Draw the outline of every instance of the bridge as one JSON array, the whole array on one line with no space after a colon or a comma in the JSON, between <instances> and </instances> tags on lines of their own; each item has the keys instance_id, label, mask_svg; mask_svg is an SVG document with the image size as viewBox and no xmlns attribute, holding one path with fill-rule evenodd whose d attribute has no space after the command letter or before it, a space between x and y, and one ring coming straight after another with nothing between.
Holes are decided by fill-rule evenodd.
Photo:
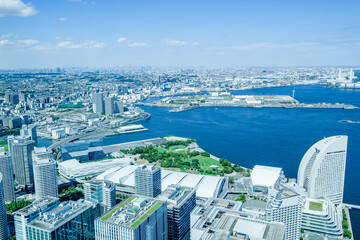
<instances>
[{"instance_id":1,"label":"bridge","mask_svg":"<svg viewBox=\"0 0 360 240\"><path fill-rule=\"evenodd\" d=\"M352 209L359 209L360 211L360 205L357 205L344 203L342 205L345 207Z\"/></svg>"}]
</instances>

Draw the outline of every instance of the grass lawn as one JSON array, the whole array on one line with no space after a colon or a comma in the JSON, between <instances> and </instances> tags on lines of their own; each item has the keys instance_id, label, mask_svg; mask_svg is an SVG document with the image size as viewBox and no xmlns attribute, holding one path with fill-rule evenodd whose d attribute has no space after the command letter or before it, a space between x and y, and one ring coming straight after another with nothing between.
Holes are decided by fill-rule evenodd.
<instances>
[{"instance_id":1,"label":"grass lawn","mask_svg":"<svg viewBox=\"0 0 360 240\"><path fill-rule=\"evenodd\" d=\"M155 149L160 153L164 153L168 151L163 148L158 147L158 148Z\"/></svg>"},{"instance_id":2,"label":"grass lawn","mask_svg":"<svg viewBox=\"0 0 360 240\"><path fill-rule=\"evenodd\" d=\"M131 225L131 228L135 228L144 220L149 216L162 205L162 202L158 202L150 209L142 216L136 221Z\"/></svg>"},{"instance_id":3,"label":"grass lawn","mask_svg":"<svg viewBox=\"0 0 360 240\"><path fill-rule=\"evenodd\" d=\"M7 140L1 140L0 143L0 147L4 147L4 150L7 151L8 151L8 147Z\"/></svg>"},{"instance_id":4,"label":"grass lawn","mask_svg":"<svg viewBox=\"0 0 360 240\"><path fill-rule=\"evenodd\" d=\"M103 217L100 219L104 221L106 220L110 217L119 209L123 207L133 200L134 198L135 197L131 197L129 198L124 202L122 203L116 208L111 211Z\"/></svg>"},{"instance_id":5,"label":"grass lawn","mask_svg":"<svg viewBox=\"0 0 360 240\"><path fill-rule=\"evenodd\" d=\"M322 211L322 207L323 205L322 203L314 202L310 202L309 205L309 209L311 210L318 211Z\"/></svg>"},{"instance_id":6,"label":"grass lawn","mask_svg":"<svg viewBox=\"0 0 360 240\"><path fill-rule=\"evenodd\" d=\"M199 161L200 167L204 170L213 170L209 167L212 165L215 165L219 167L219 169L223 169L223 168L217 160L211 158L211 157L196 156L189 159L191 163L192 159L198 159Z\"/></svg>"},{"instance_id":7,"label":"grass lawn","mask_svg":"<svg viewBox=\"0 0 360 240\"><path fill-rule=\"evenodd\" d=\"M184 149L187 147L184 145L172 145L174 146L170 146L168 149L171 151L174 151L180 149Z\"/></svg>"}]
</instances>

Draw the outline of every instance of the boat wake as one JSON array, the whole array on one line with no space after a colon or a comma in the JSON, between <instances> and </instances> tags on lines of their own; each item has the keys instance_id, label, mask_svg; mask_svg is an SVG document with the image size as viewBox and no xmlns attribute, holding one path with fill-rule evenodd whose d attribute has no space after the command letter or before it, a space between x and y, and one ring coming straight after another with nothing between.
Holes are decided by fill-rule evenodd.
<instances>
[{"instance_id":1,"label":"boat wake","mask_svg":"<svg viewBox=\"0 0 360 240\"><path fill-rule=\"evenodd\" d=\"M360 121L345 120L344 120L339 120L339 122L345 123L358 124L360 123Z\"/></svg>"}]
</instances>

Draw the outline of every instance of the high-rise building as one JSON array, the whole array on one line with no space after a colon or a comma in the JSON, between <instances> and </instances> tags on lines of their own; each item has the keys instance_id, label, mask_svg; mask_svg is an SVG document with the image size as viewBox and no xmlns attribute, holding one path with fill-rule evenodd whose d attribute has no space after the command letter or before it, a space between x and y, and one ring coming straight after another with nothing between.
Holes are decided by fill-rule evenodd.
<instances>
[{"instance_id":1,"label":"high-rise building","mask_svg":"<svg viewBox=\"0 0 360 240\"><path fill-rule=\"evenodd\" d=\"M124 112L124 105L122 101L116 101L115 104L115 113L118 113L123 114Z\"/></svg>"},{"instance_id":2,"label":"high-rise building","mask_svg":"<svg viewBox=\"0 0 360 240\"><path fill-rule=\"evenodd\" d=\"M134 196L115 206L110 212L95 220L95 239L98 240L142 240L167 239L167 223L166 202L162 202L151 198L146 198Z\"/></svg>"},{"instance_id":3,"label":"high-rise building","mask_svg":"<svg viewBox=\"0 0 360 240\"><path fill-rule=\"evenodd\" d=\"M27 94L20 92L19 95L19 101L25 103L27 100Z\"/></svg>"},{"instance_id":4,"label":"high-rise building","mask_svg":"<svg viewBox=\"0 0 360 240\"><path fill-rule=\"evenodd\" d=\"M5 202L4 186L3 181L3 177L1 172L0 174L0 240L4 240L8 238L9 233L8 228L6 211Z\"/></svg>"},{"instance_id":5,"label":"high-rise building","mask_svg":"<svg viewBox=\"0 0 360 240\"><path fill-rule=\"evenodd\" d=\"M6 202L10 202L15 200L14 188L13 177L13 171L10 154L7 152L5 152L4 147L0 147L0 171L2 174L4 187L5 201Z\"/></svg>"},{"instance_id":6,"label":"high-rise building","mask_svg":"<svg viewBox=\"0 0 360 240\"><path fill-rule=\"evenodd\" d=\"M159 196L159 200L167 202L167 210L168 232L168 240L178 240L189 239L190 233L190 214L196 205L196 200L195 193L194 189L185 187L181 187L178 185L171 185Z\"/></svg>"},{"instance_id":7,"label":"high-rise building","mask_svg":"<svg viewBox=\"0 0 360 240\"><path fill-rule=\"evenodd\" d=\"M31 152L33 151L35 142L28 137L14 136L9 136L8 141L9 149L11 154L13 167L16 181L22 186L32 187L34 183L33 168L33 164Z\"/></svg>"},{"instance_id":8,"label":"high-rise building","mask_svg":"<svg viewBox=\"0 0 360 240\"><path fill-rule=\"evenodd\" d=\"M83 199L76 201L69 201L60 203L57 207L40 215L26 225L26 235L28 240L43 240L58 239L75 240L79 239L86 240L95 240L95 232L94 221L99 215L99 208L97 203L88 202Z\"/></svg>"},{"instance_id":9,"label":"high-rise building","mask_svg":"<svg viewBox=\"0 0 360 240\"><path fill-rule=\"evenodd\" d=\"M20 135L24 137L31 137L29 138L35 142L35 147L37 144L37 126L35 125L23 125L21 130L20 131Z\"/></svg>"},{"instance_id":10,"label":"high-rise building","mask_svg":"<svg viewBox=\"0 0 360 240\"><path fill-rule=\"evenodd\" d=\"M84 186L85 199L89 201L96 202L100 204L100 209L101 213L103 213L110 210L116 203L116 197L115 184L110 181L102 180L93 180L85 183Z\"/></svg>"},{"instance_id":11,"label":"high-rise building","mask_svg":"<svg viewBox=\"0 0 360 240\"><path fill-rule=\"evenodd\" d=\"M158 165L154 165L150 166L140 165L135 171L135 192L136 194L150 197L157 197L160 193L161 195L161 169Z\"/></svg>"},{"instance_id":12,"label":"high-rise building","mask_svg":"<svg viewBox=\"0 0 360 240\"><path fill-rule=\"evenodd\" d=\"M92 97L93 99L93 111L94 113L103 114L105 109L104 110L104 105L103 94L101 93L93 93Z\"/></svg>"},{"instance_id":13,"label":"high-rise building","mask_svg":"<svg viewBox=\"0 0 360 240\"><path fill-rule=\"evenodd\" d=\"M27 224L37 218L44 213L52 210L58 207L60 203L58 199L56 198L50 197L46 197L46 198L39 200L35 200L32 204L25 207L17 211L13 214L14 216L15 229L16 237L17 240L26 240L31 238L27 236L26 228Z\"/></svg>"},{"instance_id":14,"label":"high-rise building","mask_svg":"<svg viewBox=\"0 0 360 240\"><path fill-rule=\"evenodd\" d=\"M300 232L302 215L302 211L304 199L304 194L299 187L295 184L291 183L285 184L279 183L273 188L269 188L269 195L268 200L265 211L265 217L266 221L271 222L280 222L285 224L284 240L296 240L300 239Z\"/></svg>"},{"instance_id":15,"label":"high-rise building","mask_svg":"<svg viewBox=\"0 0 360 240\"><path fill-rule=\"evenodd\" d=\"M306 152L301 161L298 171L298 176L297 181L299 186L304 188L308 193L310 198L315 198L326 197L336 205L342 203L343 199L343 195L345 172L348 136L334 136L332 137L326 138L316 143Z\"/></svg>"},{"instance_id":16,"label":"high-rise building","mask_svg":"<svg viewBox=\"0 0 360 240\"><path fill-rule=\"evenodd\" d=\"M114 97L105 97L105 114L108 115L112 115L116 112L115 111Z\"/></svg>"},{"instance_id":17,"label":"high-rise building","mask_svg":"<svg viewBox=\"0 0 360 240\"><path fill-rule=\"evenodd\" d=\"M53 197L58 197L58 189L56 169L56 162L52 159L51 154L45 147L38 147L40 148L35 147L32 153L33 164L35 189L36 199L41 199L48 196Z\"/></svg>"}]
</instances>

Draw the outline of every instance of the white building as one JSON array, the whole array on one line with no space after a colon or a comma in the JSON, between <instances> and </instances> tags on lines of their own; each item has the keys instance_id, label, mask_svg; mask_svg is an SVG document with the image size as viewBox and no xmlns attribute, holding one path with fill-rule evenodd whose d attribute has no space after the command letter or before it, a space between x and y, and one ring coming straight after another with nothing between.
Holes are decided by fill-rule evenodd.
<instances>
[{"instance_id":1,"label":"white building","mask_svg":"<svg viewBox=\"0 0 360 240\"><path fill-rule=\"evenodd\" d=\"M315 233L322 234L332 237L341 237L343 232L342 227L342 218L340 210L336 208L334 204L328 199L314 199L306 198L304 205L303 214L301 223L301 227L305 230Z\"/></svg>"},{"instance_id":2,"label":"white building","mask_svg":"<svg viewBox=\"0 0 360 240\"><path fill-rule=\"evenodd\" d=\"M119 159L111 159L92 162L82 163L75 159L65 161L58 164L59 172L62 175L67 178L75 178L89 176L97 175L102 173L112 168L117 167L121 168L126 166L134 161L129 158L121 158Z\"/></svg>"},{"instance_id":3,"label":"white building","mask_svg":"<svg viewBox=\"0 0 360 240\"><path fill-rule=\"evenodd\" d=\"M326 197L337 205L343 202L343 196L345 172L347 147L348 136L333 136L319 141L310 148L305 154L301 161L299 168L297 181L299 186L304 188L308 193L310 198Z\"/></svg>"},{"instance_id":4,"label":"white building","mask_svg":"<svg viewBox=\"0 0 360 240\"><path fill-rule=\"evenodd\" d=\"M169 185L176 184L181 186L194 188L196 192L196 196L202 198L217 197L220 193L222 189L225 182L225 178L223 177L205 175L193 174L181 172L171 171L163 169L161 171L161 177L162 181L161 186L161 190L164 191ZM99 175L97 179L109 180L115 183L117 186L135 189L135 170L138 166L130 165L125 167L116 167L111 169Z\"/></svg>"},{"instance_id":5,"label":"white building","mask_svg":"<svg viewBox=\"0 0 360 240\"><path fill-rule=\"evenodd\" d=\"M13 175L13 171L10 154L7 152L5 152L4 147L0 147L0 171L2 174L5 193L5 202L10 202L15 200L14 185Z\"/></svg>"},{"instance_id":6,"label":"white building","mask_svg":"<svg viewBox=\"0 0 360 240\"><path fill-rule=\"evenodd\" d=\"M55 139L59 139L63 138L66 134L66 132L65 128L56 128L58 129L54 129L50 132L52 133L52 138Z\"/></svg>"},{"instance_id":7,"label":"white building","mask_svg":"<svg viewBox=\"0 0 360 240\"><path fill-rule=\"evenodd\" d=\"M275 186L275 184L284 179L284 175L282 170L281 168L271 167L267 166L255 165L252 172L251 171L252 190L255 192L262 192L266 194L268 193L268 189Z\"/></svg>"},{"instance_id":8,"label":"white building","mask_svg":"<svg viewBox=\"0 0 360 240\"><path fill-rule=\"evenodd\" d=\"M99 203L101 207L101 213L107 211L109 211L116 203L116 199L115 184L110 181L100 180L94 180L84 183L84 186L85 200Z\"/></svg>"},{"instance_id":9,"label":"white building","mask_svg":"<svg viewBox=\"0 0 360 240\"><path fill-rule=\"evenodd\" d=\"M32 153L33 164L34 172L34 177L35 189L36 199L41 199L49 196L52 197L58 197L58 189L56 169L56 162L52 159L51 154L45 147L35 147Z\"/></svg>"},{"instance_id":10,"label":"white building","mask_svg":"<svg viewBox=\"0 0 360 240\"><path fill-rule=\"evenodd\" d=\"M266 204L265 217L266 221L271 222L280 222L285 224L284 240L296 240L300 239L300 232L302 215L302 211L304 199L303 192L298 191L298 186L294 183L290 183L288 184L278 184L273 188L269 189L269 195L267 205Z\"/></svg>"},{"instance_id":11,"label":"white building","mask_svg":"<svg viewBox=\"0 0 360 240\"><path fill-rule=\"evenodd\" d=\"M283 239L285 227L283 223L268 222L252 218L252 216L241 211L242 203L223 199L210 198L205 202L197 205L191 213L191 239L207 240L211 239L234 240L246 240L250 239L263 240L278 240Z\"/></svg>"},{"instance_id":12,"label":"white building","mask_svg":"<svg viewBox=\"0 0 360 240\"><path fill-rule=\"evenodd\" d=\"M162 202L151 198L146 198L135 196L129 198L122 203L114 207L110 212L95 220L95 239L100 240L120 240L124 239L131 240L144 240L167 239L167 213L166 202Z\"/></svg>"}]
</instances>

